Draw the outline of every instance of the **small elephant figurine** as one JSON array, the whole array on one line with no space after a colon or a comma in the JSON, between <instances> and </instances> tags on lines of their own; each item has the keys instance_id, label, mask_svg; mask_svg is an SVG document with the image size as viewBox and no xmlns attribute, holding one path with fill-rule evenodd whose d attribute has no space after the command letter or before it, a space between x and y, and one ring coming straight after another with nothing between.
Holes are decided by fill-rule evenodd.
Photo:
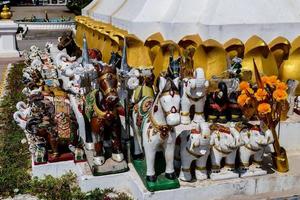
<instances>
[{"instance_id":1,"label":"small elephant figurine","mask_svg":"<svg viewBox=\"0 0 300 200\"><path fill-rule=\"evenodd\" d=\"M182 85L183 91L181 99L181 123L184 124L190 124L191 121L190 116L190 108L193 104L195 107L195 113L193 119L194 123L199 123L205 121L204 116L204 107L206 99L206 92L209 85L209 82L205 79L204 70L201 68L197 68L193 73L193 77L184 77L182 83L183 81Z\"/></svg>"},{"instance_id":2,"label":"small elephant figurine","mask_svg":"<svg viewBox=\"0 0 300 200\"><path fill-rule=\"evenodd\" d=\"M263 155L266 147L274 142L274 139L272 133L270 129L265 130L267 131L262 131L261 127L257 125L248 124L242 128L240 132L241 138L244 144L244 145L239 148L240 161L240 165L241 177L267 174L265 173L267 172L261 169L261 164L263 159ZM253 156L252 166L251 164L250 166L250 157Z\"/></svg>"},{"instance_id":3,"label":"small elephant figurine","mask_svg":"<svg viewBox=\"0 0 300 200\"><path fill-rule=\"evenodd\" d=\"M210 131L208 123L204 122L199 123L201 124L195 124L191 131L187 131L191 134L184 134L180 135L181 139L180 151L181 161L181 169L179 177L182 181L191 181L192 179L190 167L193 160L195 160L196 166L195 170L196 180L204 180L208 178L206 166L208 157L210 153Z\"/></svg>"},{"instance_id":4,"label":"small elephant figurine","mask_svg":"<svg viewBox=\"0 0 300 200\"><path fill-rule=\"evenodd\" d=\"M211 179L214 180L233 178L240 176L235 172L235 164L236 154L239 147L243 144L240 135L238 131L235 127L235 123L231 122L225 126L220 124L213 124L210 126L211 132L212 130L210 143L211 147L211 154L212 168ZM225 166L221 169L221 161L224 157L225 161Z\"/></svg>"}]
</instances>

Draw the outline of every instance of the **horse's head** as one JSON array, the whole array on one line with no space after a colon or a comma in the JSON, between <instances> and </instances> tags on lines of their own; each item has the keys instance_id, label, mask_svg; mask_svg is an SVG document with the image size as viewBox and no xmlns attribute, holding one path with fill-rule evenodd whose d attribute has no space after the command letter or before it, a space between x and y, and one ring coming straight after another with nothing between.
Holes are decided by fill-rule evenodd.
<instances>
[{"instance_id":1,"label":"horse's head","mask_svg":"<svg viewBox=\"0 0 300 200\"><path fill-rule=\"evenodd\" d=\"M116 52L111 52L111 57L109 61L109 64L114 66L119 69L120 69L121 65L121 61L122 57Z\"/></svg>"},{"instance_id":2,"label":"horse's head","mask_svg":"<svg viewBox=\"0 0 300 200\"><path fill-rule=\"evenodd\" d=\"M65 31L62 36L58 38L58 41L57 48L61 51L71 44L73 40L72 33L73 32L66 33Z\"/></svg>"},{"instance_id":3,"label":"horse's head","mask_svg":"<svg viewBox=\"0 0 300 200\"><path fill-rule=\"evenodd\" d=\"M89 58L97 61L101 61L102 59L102 53L97 49L88 49L88 52Z\"/></svg>"},{"instance_id":4,"label":"horse's head","mask_svg":"<svg viewBox=\"0 0 300 200\"><path fill-rule=\"evenodd\" d=\"M179 86L179 78L177 78L173 80L169 78L160 77L159 84L159 88L160 94L158 101L159 101L161 105L166 118L166 123L170 126L175 126L179 124L180 122L180 113L179 115L180 107L180 98L178 86Z\"/></svg>"},{"instance_id":5,"label":"horse's head","mask_svg":"<svg viewBox=\"0 0 300 200\"><path fill-rule=\"evenodd\" d=\"M117 90L117 81L116 70L114 67L107 65L103 65L100 70L99 72L99 76L98 80L101 92L102 92L103 96L104 99L108 107L114 107L116 103L118 103L119 100Z\"/></svg>"},{"instance_id":6,"label":"horse's head","mask_svg":"<svg viewBox=\"0 0 300 200\"><path fill-rule=\"evenodd\" d=\"M168 69L168 76L172 79L174 79L180 76L180 71L181 57L179 57L176 59L173 58L173 56L170 56L169 64Z\"/></svg>"},{"instance_id":7,"label":"horse's head","mask_svg":"<svg viewBox=\"0 0 300 200\"><path fill-rule=\"evenodd\" d=\"M188 95L194 98L198 98L202 97L206 95L206 91L209 85L209 83L205 78L204 72L202 68L197 68L193 73L193 77L187 77L183 79L183 86L184 90L187 94Z\"/></svg>"}]
</instances>

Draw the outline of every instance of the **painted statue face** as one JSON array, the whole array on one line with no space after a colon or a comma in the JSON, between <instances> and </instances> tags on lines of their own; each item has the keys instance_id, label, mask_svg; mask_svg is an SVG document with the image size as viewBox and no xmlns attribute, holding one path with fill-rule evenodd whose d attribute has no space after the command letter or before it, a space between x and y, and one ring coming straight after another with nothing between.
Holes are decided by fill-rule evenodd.
<instances>
[{"instance_id":1,"label":"painted statue face","mask_svg":"<svg viewBox=\"0 0 300 200\"><path fill-rule=\"evenodd\" d=\"M162 77L161 76L159 86L161 93L160 99L159 100L163 110L166 116L166 120L167 124L171 126L175 126L179 124L180 122L180 113L179 115L180 107L180 96L178 90L179 77L173 80L168 79L168 80Z\"/></svg>"}]
</instances>

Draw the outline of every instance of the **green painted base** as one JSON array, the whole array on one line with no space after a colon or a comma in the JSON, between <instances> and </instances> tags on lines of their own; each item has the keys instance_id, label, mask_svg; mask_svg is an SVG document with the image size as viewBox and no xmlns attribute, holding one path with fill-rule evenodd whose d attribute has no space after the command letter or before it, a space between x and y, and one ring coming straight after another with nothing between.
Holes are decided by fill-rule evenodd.
<instances>
[{"instance_id":1,"label":"green painted base","mask_svg":"<svg viewBox=\"0 0 300 200\"><path fill-rule=\"evenodd\" d=\"M152 191L166 190L173 189L181 187L180 186L178 179L172 180L169 179L165 177L164 173L161 171L165 169L165 162L163 156L157 154L155 163L159 163L156 166L157 181L155 182L150 182L146 180L146 162L143 158L143 160L133 160L133 164L136 170L143 182L145 186L149 191L154 192Z\"/></svg>"}]
</instances>

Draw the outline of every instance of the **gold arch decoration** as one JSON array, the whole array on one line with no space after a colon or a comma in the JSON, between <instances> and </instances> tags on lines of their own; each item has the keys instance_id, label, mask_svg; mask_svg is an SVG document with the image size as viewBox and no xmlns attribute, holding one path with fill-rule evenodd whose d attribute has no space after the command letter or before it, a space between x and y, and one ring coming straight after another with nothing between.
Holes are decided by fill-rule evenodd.
<instances>
[{"instance_id":1,"label":"gold arch decoration","mask_svg":"<svg viewBox=\"0 0 300 200\"><path fill-rule=\"evenodd\" d=\"M183 51L190 48L196 49L202 42L202 41L201 37L197 34L192 34L194 35L187 35L182 38L178 43L179 46L181 51L181 54L183 54Z\"/></svg>"},{"instance_id":2,"label":"gold arch decoration","mask_svg":"<svg viewBox=\"0 0 300 200\"><path fill-rule=\"evenodd\" d=\"M258 69L259 73L265 75L274 75L278 76L278 70L276 61L267 44L259 37L255 35L251 37L250 37L245 44L245 47L244 58L242 62L242 68L245 70L249 70L253 72L254 72L254 68L253 59L254 59ZM252 76L252 81L255 82L255 78L256 77Z\"/></svg>"},{"instance_id":3,"label":"gold arch decoration","mask_svg":"<svg viewBox=\"0 0 300 200\"><path fill-rule=\"evenodd\" d=\"M178 44L171 40L166 40L161 43L159 50L157 54L153 63L154 70L153 71L155 77L158 77L161 72L166 72L168 68L170 59L170 56L173 56L176 60L180 55L181 57L180 48L178 45Z\"/></svg>"},{"instance_id":4,"label":"gold arch decoration","mask_svg":"<svg viewBox=\"0 0 300 200\"><path fill-rule=\"evenodd\" d=\"M297 80L300 82L300 59L300 36L298 36L291 44L291 48L289 54L289 58L283 62L279 70L279 78L284 81L288 81L286 80L291 79ZM300 86L298 86L296 90L296 95L300 95Z\"/></svg>"},{"instance_id":5,"label":"gold arch decoration","mask_svg":"<svg viewBox=\"0 0 300 200\"><path fill-rule=\"evenodd\" d=\"M152 68L152 63L151 61L149 47L148 49L145 45L144 47L144 42L142 41L134 35L132 34L130 34L126 36L127 52L127 62L130 67L138 68L141 67L148 68Z\"/></svg>"},{"instance_id":6,"label":"gold arch decoration","mask_svg":"<svg viewBox=\"0 0 300 200\"><path fill-rule=\"evenodd\" d=\"M229 58L231 59L235 57L243 58L244 57L244 53L245 47L243 43L240 39L236 38L231 38L233 39L228 40L223 46L225 50L228 54Z\"/></svg>"},{"instance_id":7,"label":"gold arch decoration","mask_svg":"<svg viewBox=\"0 0 300 200\"><path fill-rule=\"evenodd\" d=\"M86 24L86 23L88 19L87 17L83 16L76 16L75 18L76 26L76 30L75 41L77 45L77 46L82 47L83 43L83 36L84 32L86 32L85 30L87 29Z\"/></svg>"},{"instance_id":8,"label":"gold arch decoration","mask_svg":"<svg viewBox=\"0 0 300 200\"><path fill-rule=\"evenodd\" d=\"M271 41L268 46L274 57L276 61L278 69L279 69L283 61L287 59L289 55L289 53L291 46L290 42L285 38L281 36L279 36Z\"/></svg>"},{"instance_id":9,"label":"gold arch decoration","mask_svg":"<svg viewBox=\"0 0 300 200\"><path fill-rule=\"evenodd\" d=\"M160 32L156 32L158 33L155 33L149 36L144 43L144 46L148 47L150 50L150 55L152 63L154 62L156 55L157 55L160 48L161 43L164 41L164 38Z\"/></svg>"},{"instance_id":10,"label":"gold arch decoration","mask_svg":"<svg viewBox=\"0 0 300 200\"><path fill-rule=\"evenodd\" d=\"M221 76L220 75L227 70L227 54L223 47L220 43L215 40L211 39L208 39L199 45L195 52L193 57L194 63L194 67L196 68L201 67L204 69L205 75L207 79L211 79L213 75L217 76Z\"/></svg>"}]
</instances>

